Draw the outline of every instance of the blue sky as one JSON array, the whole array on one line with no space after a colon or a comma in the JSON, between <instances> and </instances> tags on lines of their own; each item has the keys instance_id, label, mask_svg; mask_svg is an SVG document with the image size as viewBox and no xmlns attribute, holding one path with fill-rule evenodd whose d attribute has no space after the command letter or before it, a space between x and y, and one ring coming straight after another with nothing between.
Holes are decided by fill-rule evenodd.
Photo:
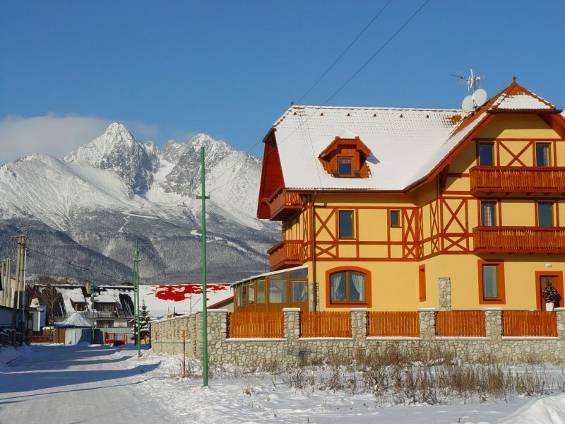
<instances>
[{"instance_id":1,"label":"blue sky","mask_svg":"<svg viewBox=\"0 0 565 424\"><path fill-rule=\"evenodd\" d=\"M140 139L151 138L160 143L171 137L182 139L197 132L207 132L244 149L252 146L292 101L298 99L386 1L173 1L7 1L2 2L0 25L0 121L27 125L26 118L59 118L67 116L101 121L116 120L128 123ZM405 30L331 102L336 104L431 107L458 107L466 89L452 77L451 73L467 73L470 66L486 76L483 85L491 95L508 84L515 73L519 82L560 106L565 106L563 83L565 60L565 2L559 0L457 1L433 0ZM320 103L359 67L401 24L423 0L395 0L303 103Z\"/></svg>"}]
</instances>

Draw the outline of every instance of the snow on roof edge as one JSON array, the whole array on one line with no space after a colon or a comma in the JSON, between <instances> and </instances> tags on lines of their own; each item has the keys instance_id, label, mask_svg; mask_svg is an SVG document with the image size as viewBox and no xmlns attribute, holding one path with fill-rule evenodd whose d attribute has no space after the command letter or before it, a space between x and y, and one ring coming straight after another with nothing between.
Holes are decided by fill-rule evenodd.
<instances>
[{"instance_id":1,"label":"snow on roof edge","mask_svg":"<svg viewBox=\"0 0 565 424\"><path fill-rule=\"evenodd\" d=\"M286 268L281 270L273 271L247 277L243 279L234 282L229 286L234 286L241 283L254 279L268 276L275 275L287 272L301 269L308 268L308 265L302 265L300 266L293 267L289 268Z\"/></svg>"}]
</instances>

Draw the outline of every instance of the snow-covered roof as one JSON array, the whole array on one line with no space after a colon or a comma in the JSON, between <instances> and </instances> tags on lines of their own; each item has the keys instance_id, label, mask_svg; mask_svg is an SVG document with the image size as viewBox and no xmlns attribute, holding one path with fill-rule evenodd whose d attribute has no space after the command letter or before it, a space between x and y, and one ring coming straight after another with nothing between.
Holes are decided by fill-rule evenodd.
<instances>
[{"instance_id":1,"label":"snow-covered roof","mask_svg":"<svg viewBox=\"0 0 565 424\"><path fill-rule=\"evenodd\" d=\"M483 121L487 113L499 111L520 111L545 110L556 111L555 106L514 82L486 102L484 106L470 113L465 113L459 109L427 109L405 108L319 106L292 105L273 125L285 188L300 190L403 190L424 177ZM372 152L367 161L370 172L369 178L341 178L333 176L325 170L318 156L337 138L359 138Z\"/></svg>"},{"instance_id":2,"label":"snow-covered roof","mask_svg":"<svg viewBox=\"0 0 565 424\"><path fill-rule=\"evenodd\" d=\"M72 314L75 310L72 303L82 303L86 302L83 291L80 287L65 287L57 286L56 291L61 294L63 301L66 314Z\"/></svg>"},{"instance_id":3,"label":"snow-covered roof","mask_svg":"<svg viewBox=\"0 0 565 424\"><path fill-rule=\"evenodd\" d=\"M119 295L124 294L131 295L133 290L132 288L111 288L107 287L95 292L94 298L94 302L99 303L120 303Z\"/></svg>"},{"instance_id":4,"label":"snow-covered roof","mask_svg":"<svg viewBox=\"0 0 565 424\"><path fill-rule=\"evenodd\" d=\"M528 95L522 94L517 95L501 97L500 102L497 103L497 109L518 110L552 109L549 105L534 97Z\"/></svg>"},{"instance_id":5,"label":"snow-covered roof","mask_svg":"<svg viewBox=\"0 0 565 424\"><path fill-rule=\"evenodd\" d=\"M415 172L422 167L423 160L430 157L447 138L462 117L461 110L342 107L322 106L292 106L286 112L274 125L279 155L286 189L314 189L318 188L331 189L366 189L395 190L403 188L413 181ZM327 173L318 159L319 155L336 137L348 138L359 137L372 153L372 157L367 160L371 175L367 178L337 178Z\"/></svg>"},{"instance_id":6,"label":"snow-covered roof","mask_svg":"<svg viewBox=\"0 0 565 424\"><path fill-rule=\"evenodd\" d=\"M63 321L55 323L55 327L77 327L81 328L92 327L93 323L82 314L79 312L74 312L67 318Z\"/></svg>"},{"instance_id":7,"label":"snow-covered roof","mask_svg":"<svg viewBox=\"0 0 565 424\"><path fill-rule=\"evenodd\" d=\"M492 107L495 109L504 110L548 110L555 109L555 106L546 100L538 96L534 93L514 83L511 86L500 94L493 103Z\"/></svg>"}]
</instances>

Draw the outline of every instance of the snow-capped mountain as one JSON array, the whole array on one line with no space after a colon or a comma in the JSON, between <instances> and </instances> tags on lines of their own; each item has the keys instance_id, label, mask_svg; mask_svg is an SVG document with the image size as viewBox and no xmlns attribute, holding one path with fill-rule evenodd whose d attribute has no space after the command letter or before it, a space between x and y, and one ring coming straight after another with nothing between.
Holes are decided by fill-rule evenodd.
<instances>
[{"instance_id":1,"label":"snow-capped mountain","mask_svg":"<svg viewBox=\"0 0 565 424\"><path fill-rule=\"evenodd\" d=\"M147 282L197 280L199 276L199 221L200 201L195 197L200 194L199 148L205 146L206 184L210 200L207 206L209 237L209 275L213 280L228 280L264 270L266 265L265 251L277 238L277 227L271 223L259 221L254 217L260 174L260 161L205 134L199 134L184 142L170 141L161 150L151 143L143 143L135 139L124 125L113 122L103 134L60 159L44 155L31 155L0 167L0 210L2 214L0 245L0 253L5 257L13 251L13 244L8 237L22 230L29 234L28 272L56 275L70 274L80 278L97 279L107 285L110 274L119 279L129 279L132 248L135 240L141 240L142 260L142 276ZM81 272L75 263L80 263L88 270Z\"/></svg>"},{"instance_id":2,"label":"snow-capped mountain","mask_svg":"<svg viewBox=\"0 0 565 424\"><path fill-rule=\"evenodd\" d=\"M157 151L152 144L145 145L136 141L133 136L125 126L119 123L112 123L106 130L104 134L66 156L64 160L70 163L88 164L95 168L113 170L122 180L133 194L142 194L146 192L152 183L152 175L156 168L158 160Z\"/></svg>"}]
</instances>

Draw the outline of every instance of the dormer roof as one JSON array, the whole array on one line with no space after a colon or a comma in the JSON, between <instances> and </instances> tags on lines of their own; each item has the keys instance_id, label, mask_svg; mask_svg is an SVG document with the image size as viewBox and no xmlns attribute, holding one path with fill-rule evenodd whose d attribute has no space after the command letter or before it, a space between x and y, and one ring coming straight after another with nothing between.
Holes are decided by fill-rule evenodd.
<instances>
[{"instance_id":1,"label":"dormer roof","mask_svg":"<svg viewBox=\"0 0 565 424\"><path fill-rule=\"evenodd\" d=\"M362 141L358 136L349 138L335 137L331 143L318 155L321 160L325 158L337 150L341 145L349 143L354 143L357 150L361 151L365 156L369 156L371 152L370 150Z\"/></svg>"}]
</instances>

